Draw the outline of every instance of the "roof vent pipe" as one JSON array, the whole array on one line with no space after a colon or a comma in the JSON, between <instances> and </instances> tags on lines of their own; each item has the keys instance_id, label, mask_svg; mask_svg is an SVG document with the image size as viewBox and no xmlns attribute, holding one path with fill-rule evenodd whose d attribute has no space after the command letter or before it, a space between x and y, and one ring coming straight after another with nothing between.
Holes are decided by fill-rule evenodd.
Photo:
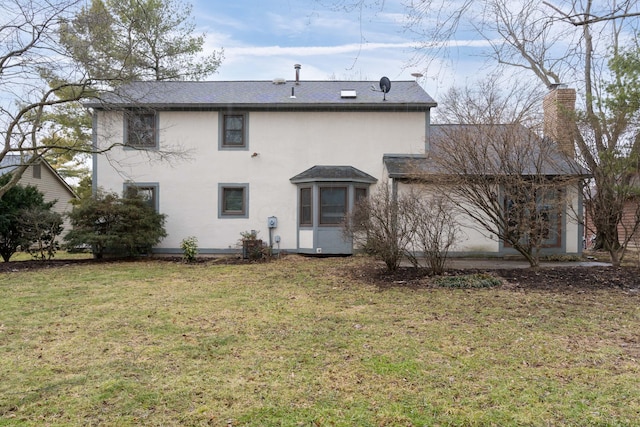
<instances>
[{"instance_id":1,"label":"roof vent pipe","mask_svg":"<svg viewBox=\"0 0 640 427\"><path fill-rule=\"evenodd\" d=\"M295 71L295 80L296 84L299 84L300 80L300 72L301 66L300 64L296 64L294 65Z\"/></svg>"}]
</instances>

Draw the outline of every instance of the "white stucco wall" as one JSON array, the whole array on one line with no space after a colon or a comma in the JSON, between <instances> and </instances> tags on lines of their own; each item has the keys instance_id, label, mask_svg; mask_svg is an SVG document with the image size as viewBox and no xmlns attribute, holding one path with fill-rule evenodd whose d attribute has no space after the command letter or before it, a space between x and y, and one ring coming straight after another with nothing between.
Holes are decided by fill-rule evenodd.
<instances>
[{"instance_id":1,"label":"white stucco wall","mask_svg":"<svg viewBox=\"0 0 640 427\"><path fill-rule=\"evenodd\" d=\"M567 206L565 218L566 234L566 253L572 254L581 253L583 244L582 239L582 227L580 224L581 219L578 218L580 210L579 207L579 203L581 195L578 186L577 186L567 188L567 195L566 200Z\"/></svg>"},{"instance_id":2,"label":"white stucco wall","mask_svg":"<svg viewBox=\"0 0 640 427\"><path fill-rule=\"evenodd\" d=\"M476 254L498 254L500 250L500 243L496 236L485 229L480 227L476 222L467 216L462 214L457 214L455 220L459 226L459 233L455 244L450 249L451 254L461 253ZM398 183L398 193L406 193L412 190L419 192L427 197L438 196L437 189L434 195L434 190L427 186Z\"/></svg>"},{"instance_id":3,"label":"white stucco wall","mask_svg":"<svg viewBox=\"0 0 640 427\"><path fill-rule=\"evenodd\" d=\"M460 227L460 231L457 242L450 250L450 254L468 254L497 255L516 252L512 250L505 251L496 235L490 232L466 215L460 214L455 218ZM551 252L561 252L569 254L576 254L581 253L582 238L579 221L577 217L579 210L580 191L577 185L571 185L565 188L565 199L561 207L562 213L562 222L564 229L562 248L545 249ZM427 186L398 183L398 192L407 192L413 189L429 196L433 195L433 190Z\"/></svg>"},{"instance_id":4,"label":"white stucco wall","mask_svg":"<svg viewBox=\"0 0 640 427\"><path fill-rule=\"evenodd\" d=\"M166 161L160 161L154 153L140 152L119 147L97 157L95 162L97 186L109 191L121 192L126 181L142 183L159 183L159 211L167 215L167 235L158 248L178 249L182 238L196 235L200 249L223 250L237 247L241 231L258 230L262 239L268 241L267 217L278 217L278 226L273 233L281 237L280 248L292 250L298 246L297 223L297 187L289 179L315 165L352 166L379 179L383 177L383 153L419 153L424 152L426 112L249 112L249 126L248 149L241 151L219 151L218 146L218 112L182 112L159 112L160 151L174 151L180 155L170 155ZM218 219L218 187L219 183L249 183L249 218ZM97 144L101 147L123 142L123 117L120 112L98 112ZM306 238L301 238L301 246L310 244Z\"/></svg>"}]
</instances>

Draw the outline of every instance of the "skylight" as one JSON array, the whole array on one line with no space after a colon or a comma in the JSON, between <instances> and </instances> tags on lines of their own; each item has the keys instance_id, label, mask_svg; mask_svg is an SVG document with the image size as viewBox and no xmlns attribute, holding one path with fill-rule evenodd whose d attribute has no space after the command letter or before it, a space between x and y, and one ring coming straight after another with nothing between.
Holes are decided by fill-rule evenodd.
<instances>
[{"instance_id":1,"label":"skylight","mask_svg":"<svg viewBox=\"0 0 640 427\"><path fill-rule=\"evenodd\" d=\"M352 89L346 89L341 90L341 98L356 98L356 90Z\"/></svg>"}]
</instances>

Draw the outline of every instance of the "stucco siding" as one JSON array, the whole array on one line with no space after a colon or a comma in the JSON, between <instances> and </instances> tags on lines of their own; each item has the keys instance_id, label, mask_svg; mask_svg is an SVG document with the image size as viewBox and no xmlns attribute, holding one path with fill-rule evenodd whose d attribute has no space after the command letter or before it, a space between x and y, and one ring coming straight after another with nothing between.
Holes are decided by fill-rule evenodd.
<instances>
[{"instance_id":1,"label":"stucco siding","mask_svg":"<svg viewBox=\"0 0 640 427\"><path fill-rule=\"evenodd\" d=\"M580 189L577 187L568 187L566 191L566 203L564 223L566 230L565 235L566 239L565 250L564 252L568 254L577 254L582 253L583 245L583 236L581 212L581 196Z\"/></svg>"},{"instance_id":2,"label":"stucco siding","mask_svg":"<svg viewBox=\"0 0 640 427\"><path fill-rule=\"evenodd\" d=\"M451 254L463 254L468 255L472 254L492 256L497 255L515 254L515 250L504 248L497 236L484 228L476 221L458 210L456 220L460 228L456 244L449 249ZM546 253L555 253L559 252L570 254L579 254L582 250L582 233L577 214L580 210L580 196L579 189L575 186L570 186L565 189L566 195L564 202L561 207L562 213L562 247L557 249L542 249ZM435 191L442 191L429 188L429 186L398 183L398 193L405 193L411 190L418 191L426 197L432 197ZM460 200L457 206L464 206L464 201ZM470 207L471 210L478 210Z\"/></svg>"},{"instance_id":3,"label":"stucco siding","mask_svg":"<svg viewBox=\"0 0 640 427\"><path fill-rule=\"evenodd\" d=\"M207 250L228 250L236 247L242 231L259 230L261 239L268 240L267 217L278 217L278 226L272 233L279 236L281 249L294 249L298 246L297 223L297 187L288 179L315 165L349 165L380 179L383 173L382 154L387 153L419 153L424 151L425 112L248 112L249 135L247 150L227 151L218 149L219 121L217 111L160 111L159 116L160 141L158 153L116 148L96 159L98 188L121 193L125 182L156 182L159 187L159 211L167 215L167 236L158 247L162 249L177 249L183 237L197 236L200 248ZM218 218L218 183L247 183L249 191L248 218ZM123 114L111 111L98 112L98 146L123 143ZM175 152L162 161L158 158L167 152Z\"/></svg>"},{"instance_id":4,"label":"stucco siding","mask_svg":"<svg viewBox=\"0 0 640 427\"><path fill-rule=\"evenodd\" d=\"M478 223L462 213L458 209L454 208L453 212L455 216L455 220L459 227L459 232L457 236L455 244L450 249L450 253L481 254L487 255L498 254L500 250L500 244L498 239L495 235L480 227ZM439 195L441 190L436 190L426 185L419 185L403 183L398 183L398 193L406 193L412 190L418 192L424 196L429 198ZM458 207L464 202L460 201Z\"/></svg>"}]
</instances>

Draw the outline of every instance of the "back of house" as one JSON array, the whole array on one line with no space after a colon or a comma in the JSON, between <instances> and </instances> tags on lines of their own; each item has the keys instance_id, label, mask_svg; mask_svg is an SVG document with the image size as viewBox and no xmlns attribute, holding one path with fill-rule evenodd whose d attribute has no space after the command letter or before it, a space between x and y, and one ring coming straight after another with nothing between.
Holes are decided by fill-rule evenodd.
<instances>
[{"instance_id":1,"label":"back of house","mask_svg":"<svg viewBox=\"0 0 640 427\"><path fill-rule=\"evenodd\" d=\"M428 153L431 129L431 109L438 105L416 81L337 81L300 81L298 67L295 80L276 79L272 81L133 82L99 102L87 104L93 111L95 148L104 153L93 155L93 188L120 193L130 185L142 190L153 208L167 215L166 230L168 235L153 251L157 253L179 254L182 239L195 236L202 255L239 252L241 236L256 235L275 250L306 254L352 254L354 244L343 234L342 221L360 198L367 198L377 186L387 185L396 193L412 183L403 172L404 158L424 159ZM463 237L453 250L454 254L504 256L511 250L489 233L483 232L468 218L462 218ZM560 219L558 244L550 249L555 253L578 253L581 249L581 235L577 223L568 219L567 211L582 208L575 190Z\"/></svg>"},{"instance_id":2,"label":"back of house","mask_svg":"<svg viewBox=\"0 0 640 427\"><path fill-rule=\"evenodd\" d=\"M167 216L166 228L168 235L154 251L160 253L180 253L180 241L189 236L197 237L201 254L237 252L240 235L255 230L259 237L276 249L308 254L350 254L353 250L351 242L343 237L341 221L359 197L366 197L374 185L384 180L383 154L388 153L423 153L434 100L414 81L394 82L389 93L382 93L377 82L276 80L272 81L164 82L135 82L101 104L88 105L94 109L94 143L99 149L115 146L103 154L94 156L93 179L94 187L119 193L128 186L136 186L144 191L153 207Z\"/></svg>"}]
</instances>

